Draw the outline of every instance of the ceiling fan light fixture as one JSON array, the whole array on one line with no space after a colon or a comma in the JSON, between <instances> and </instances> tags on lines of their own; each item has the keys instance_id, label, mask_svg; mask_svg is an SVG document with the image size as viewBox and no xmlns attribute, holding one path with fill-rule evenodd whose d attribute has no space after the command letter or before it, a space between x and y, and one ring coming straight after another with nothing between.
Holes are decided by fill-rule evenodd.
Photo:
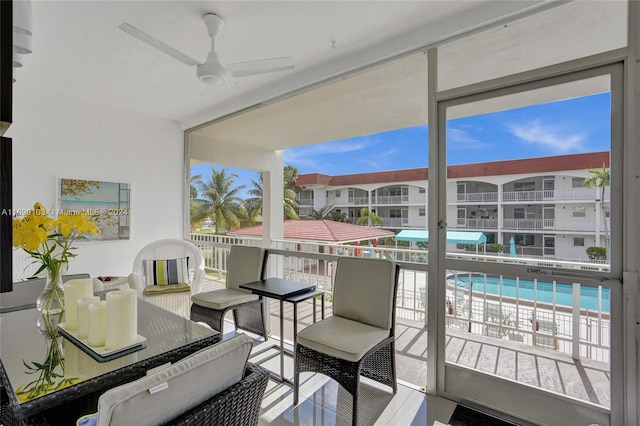
<instances>
[{"instance_id":1,"label":"ceiling fan light fixture","mask_svg":"<svg viewBox=\"0 0 640 426\"><path fill-rule=\"evenodd\" d=\"M197 77L204 83L214 85L223 85L228 81L229 75L228 71L218 63L211 63L205 62L197 67Z\"/></svg>"}]
</instances>

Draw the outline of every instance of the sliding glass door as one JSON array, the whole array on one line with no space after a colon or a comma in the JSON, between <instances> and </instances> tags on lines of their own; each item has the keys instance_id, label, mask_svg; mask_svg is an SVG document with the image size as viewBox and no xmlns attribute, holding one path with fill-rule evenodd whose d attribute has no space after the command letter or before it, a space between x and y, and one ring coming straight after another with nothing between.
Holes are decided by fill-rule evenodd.
<instances>
[{"instance_id":1,"label":"sliding glass door","mask_svg":"<svg viewBox=\"0 0 640 426\"><path fill-rule=\"evenodd\" d=\"M614 65L445 100L439 103L439 145L446 159L446 255L439 279L444 287L439 302L444 305L444 345L441 362L443 375L442 390L445 395L543 423L557 424L560 413L575 412L577 416L564 424L611 424L611 412L618 390L611 387L621 362L614 343L621 330L621 191L621 66ZM493 243L483 247L451 242L452 232L492 234ZM498 197L483 197L486 188L495 188ZM495 221L481 221L491 215Z\"/></svg>"}]
</instances>

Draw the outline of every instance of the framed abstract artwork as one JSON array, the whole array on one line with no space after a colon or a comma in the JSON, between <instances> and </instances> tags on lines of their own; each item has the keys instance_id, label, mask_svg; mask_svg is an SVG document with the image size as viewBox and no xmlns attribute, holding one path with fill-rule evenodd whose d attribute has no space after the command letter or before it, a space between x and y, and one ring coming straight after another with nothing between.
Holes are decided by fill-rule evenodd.
<instances>
[{"instance_id":1,"label":"framed abstract artwork","mask_svg":"<svg viewBox=\"0 0 640 426\"><path fill-rule=\"evenodd\" d=\"M130 185L125 183L60 178L59 183L59 211L74 212L88 214L96 218L96 224L100 229L100 233L88 235L86 239L94 241L119 240L130 238Z\"/></svg>"}]
</instances>

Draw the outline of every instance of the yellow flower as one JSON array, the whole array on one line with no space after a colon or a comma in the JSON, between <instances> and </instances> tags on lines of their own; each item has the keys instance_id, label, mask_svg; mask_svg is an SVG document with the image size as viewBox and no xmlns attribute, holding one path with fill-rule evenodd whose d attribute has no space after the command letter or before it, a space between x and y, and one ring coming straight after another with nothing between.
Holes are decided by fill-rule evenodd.
<instances>
[{"instance_id":1,"label":"yellow flower","mask_svg":"<svg viewBox=\"0 0 640 426\"><path fill-rule=\"evenodd\" d=\"M24 249L35 259L42 264L40 271L46 268L49 272L59 270L60 265L67 263L69 258L74 257L72 243L81 233L96 233L100 230L87 214L62 213L56 221L48 216L48 212L41 203L36 202L32 210L28 211L23 219L13 219L13 245Z\"/></svg>"},{"instance_id":2,"label":"yellow flower","mask_svg":"<svg viewBox=\"0 0 640 426\"><path fill-rule=\"evenodd\" d=\"M48 237L47 230L47 226L50 225L53 227L50 223L37 223L32 217L29 221L27 218L20 220L16 218L13 222L13 245L16 247L24 247L31 251L37 250L41 243L45 242Z\"/></svg>"},{"instance_id":3,"label":"yellow flower","mask_svg":"<svg viewBox=\"0 0 640 426\"><path fill-rule=\"evenodd\" d=\"M28 211L28 212L22 221L26 224L31 224L36 226L40 226L47 231L52 231L56 223L53 219L48 216L47 211L41 203L36 202L33 209Z\"/></svg>"}]
</instances>

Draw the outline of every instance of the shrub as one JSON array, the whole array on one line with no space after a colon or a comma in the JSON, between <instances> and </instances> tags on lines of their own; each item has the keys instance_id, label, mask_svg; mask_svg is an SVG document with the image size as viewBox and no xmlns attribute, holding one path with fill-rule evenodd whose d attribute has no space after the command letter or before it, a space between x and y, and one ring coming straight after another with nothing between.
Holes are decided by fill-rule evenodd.
<instances>
[{"instance_id":1,"label":"shrub","mask_svg":"<svg viewBox=\"0 0 640 426\"><path fill-rule=\"evenodd\" d=\"M586 252L587 256L592 260L606 260L606 248L604 247L587 247Z\"/></svg>"},{"instance_id":2,"label":"shrub","mask_svg":"<svg viewBox=\"0 0 640 426\"><path fill-rule=\"evenodd\" d=\"M428 250L428 242L420 241L421 242L416 242L416 246L421 249L426 250Z\"/></svg>"},{"instance_id":3,"label":"shrub","mask_svg":"<svg viewBox=\"0 0 640 426\"><path fill-rule=\"evenodd\" d=\"M497 243L493 243L489 245L489 250L493 252L499 253L504 252L505 246L501 244Z\"/></svg>"}]
</instances>

